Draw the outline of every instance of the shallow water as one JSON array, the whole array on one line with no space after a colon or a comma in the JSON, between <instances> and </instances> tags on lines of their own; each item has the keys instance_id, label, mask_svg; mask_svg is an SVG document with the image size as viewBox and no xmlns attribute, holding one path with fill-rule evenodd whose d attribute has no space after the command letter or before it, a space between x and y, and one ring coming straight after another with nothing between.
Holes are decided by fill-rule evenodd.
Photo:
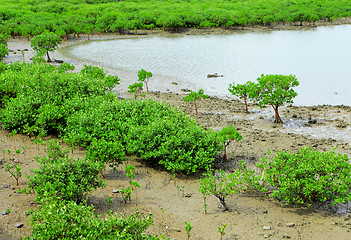
<instances>
[{"instance_id":1,"label":"shallow water","mask_svg":"<svg viewBox=\"0 0 351 240\"><path fill-rule=\"evenodd\" d=\"M227 89L231 82L243 83L249 80L254 81L262 74L295 74L300 82L300 86L295 89L299 93L294 102L298 105L319 105L323 104L340 105L351 105L351 62L349 58L351 54L351 25L340 25L304 30L263 32L241 33L235 33L228 35L188 35L179 37L157 37L153 36L103 41L95 41L89 42L64 49L63 53L82 61L90 62L115 69L123 81L122 85L127 85L137 80L137 71L143 68L152 72L154 76L150 81L150 85L153 90L164 91L168 89L175 90L183 88L197 89L204 88L206 94L221 96L231 96ZM225 76L221 78L207 78L207 74L214 74L214 72ZM172 82L178 82L176 86L169 84Z\"/></svg>"},{"instance_id":2,"label":"shallow water","mask_svg":"<svg viewBox=\"0 0 351 240\"><path fill-rule=\"evenodd\" d=\"M319 116L316 118L312 118L317 120L318 124L309 124L309 118L293 118L289 117L281 116L284 123L280 131L286 133L293 133L310 136L310 137L318 139L331 139L340 140L345 142L351 144L351 129L350 125L351 123L350 114L346 115L340 114L334 115L330 111L327 116ZM260 117L263 117L265 119L270 119L272 123L274 120L273 111L270 109L265 109L259 110L256 114L252 115L251 120L255 120L255 122L259 122ZM268 131L273 130L268 128L266 121L264 124L258 124L256 128ZM337 119L345 121L346 124L344 128L337 127L339 121L334 122L332 121Z\"/></svg>"}]
</instances>

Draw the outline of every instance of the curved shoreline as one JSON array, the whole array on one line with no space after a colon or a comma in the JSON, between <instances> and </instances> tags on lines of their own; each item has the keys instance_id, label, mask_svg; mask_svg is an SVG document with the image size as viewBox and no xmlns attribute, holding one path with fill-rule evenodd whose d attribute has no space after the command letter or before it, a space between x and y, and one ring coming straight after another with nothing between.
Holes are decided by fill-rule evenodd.
<instances>
[{"instance_id":1,"label":"curved shoreline","mask_svg":"<svg viewBox=\"0 0 351 240\"><path fill-rule=\"evenodd\" d=\"M281 207L279 201L267 198L244 195L233 195L228 197L227 201L233 211L223 212L218 207L218 201L214 198L208 198L209 214L204 215L202 211L202 198L198 191L198 180L191 178L170 178L170 173L147 168L133 161L137 168L137 177L142 187L138 193L139 200L139 211L143 213L152 213L155 223L148 231L165 235L177 239L183 239L186 234L179 229L184 229L184 222L190 220L194 227L192 231L193 237L198 239L209 238L214 239L218 238L217 226L224 223L228 223L227 236L234 239L258 239L270 234L270 239L280 239L286 236L290 238L315 239L329 239L331 235L339 240L348 238L350 229L348 212L328 213L322 206L311 208L297 208ZM153 92L147 97L159 101L166 102L192 116L205 128L211 128L218 130L231 124L242 134L243 138L240 142L231 144L228 150L228 168L242 160L253 163L262 157L266 157L267 150L280 151L296 151L305 146L310 146L319 151L328 151L337 146L336 151L351 156L351 143L341 140L335 140L329 137L314 138L307 130L330 129L336 129L341 133L351 130L351 107L345 106L287 106L283 108L281 113L287 125L283 126L272 124L272 116L270 107L262 110L253 104L249 105L249 113L245 113L243 103L233 98L227 99L212 96L199 103L199 115L195 117L193 106L183 101L181 94L168 92ZM3 185L0 185L1 211L11 207L11 214L4 216L0 216L0 227L0 239L18 239L30 234L28 219L23 216L24 211L36 206L33 195L17 194L15 189L3 186L14 182L3 170L0 175ZM118 195L114 196L112 206L107 205L105 199L114 189L118 189L129 183L121 177L124 171L121 166L119 173L114 172L109 168L105 169L108 183L106 188L95 191L89 199L90 203L96 207L98 213L102 214L110 209L131 213L135 210L133 204L124 204ZM0 143L2 148L10 149L26 147L26 153L29 157L25 160L21 154L22 170L24 174L30 174L30 168L37 168L37 163L31 159L39 153L45 155L44 147L36 144L23 135L17 135L10 137L6 131L0 130ZM30 42L15 39L10 46L14 49L30 49L24 54L27 62L31 56ZM85 62L80 62L61 56L58 52L54 52L53 56L74 64L78 72ZM306 132L302 134L295 133L285 128L290 122L294 122L296 128ZM78 148L75 152L76 157L83 157L85 152ZM20 229L13 227L18 220L24 223L24 227ZM183 187L183 192L189 197L182 197L176 186ZM20 187L24 187L28 181L24 177L20 182ZM11 54L11 59L21 59L18 54ZM77 40L66 43L68 45L82 42ZM261 229L268 225L272 230ZM294 227L285 226L289 223L293 223ZM124 97L131 97L127 93Z\"/></svg>"},{"instance_id":2,"label":"curved shoreline","mask_svg":"<svg viewBox=\"0 0 351 240\"><path fill-rule=\"evenodd\" d=\"M211 30L213 34L207 34L202 30L189 30L183 33L171 34L163 32L139 36L131 35L110 35L99 38L95 38L96 42L83 41L75 47L61 48L60 53L75 60L90 61L92 65L102 66L117 75L122 79L119 89L127 90L128 85L137 80L137 71L142 67L153 70L154 76L150 82L151 88L158 91L182 93L181 89L188 89L197 90L202 87L208 95L230 98L233 96L227 90L230 83L234 80L243 83L248 80L252 81L263 73L271 73L296 74L300 82L300 86L296 88L299 94L294 100L294 106L341 105L351 105L347 92L350 88L347 77L350 72L346 64L347 56L341 47L336 47L329 51L323 51L325 44L332 46L333 42L338 42L344 46L349 35L350 25L345 26L323 27L317 30L313 29L306 31L289 31L269 33L237 34L238 31L230 31L222 33L220 29ZM219 72L225 75L224 79L207 79L205 75L210 72ZM329 64L322 59L329 55L335 57L339 56L342 61ZM290 58L284 52L295 52ZM316 44L319 37L327 39ZM104 41L107 39L124 39L113 41ZM163 46L158 51L157 45ZM175 50L178 46L182 46L179 50ZM178 84L177 87L170 83ZM336 41L340 38L344 41ZM305 43L303 39L308 39ZM199 38L196 33L200 34ZM334 77L335 81L331 81Z\"/></svg>"},{"instance_id":3,"label":"curved shoreline","mask_svg":"<svg viewBox=\"0 0 351 240\"><path fill-rule=\"evenodd\" d=\"M281 109L281 115L286 117L287 126L279 130L284 134L293 133L311 137L315 139L331 138L335 138L341 141L351 144L351 106L337 105L298 106L291 106L286 106ZM257 114L253 115L249 115L252 128L265 131L272 131L272 125L270 122L270 107L261 110L255 104L250 105ZM83 68L84 64L92 64L89 62L84 62L67 56L61 53L60 49L89 41L86 36L79 40L73 39L61 44L59 50L49 54L55 59L59 59L74 65L76 72ZM177 107L184 105L181 100L180 95L184 94L178 85L168 84L163 92L152 94L167 96L159 98ZM129 38L155 36L173 36L175 35L164 31L151 31L146 35L121 35L109 34L101 36L95 35L91 37L91 41L98 40ZM24 61L28 61L34 54L30 46L30 42L25 39L11 39L8 43L10 49L17 50L29 49L24 54ZM96 64L112 74L119 76L122 80L122 84L117 86L114 90L122 98L129 98L130 94L127 92L128 86L132 83L127 81L123 82L123 77L120 70L117 70ZM211 105L223 105L230 109L228 102L236 100L235 96L229 97L223 97L211 96L212 100L208 100L204 101L205 107L211 112L217 112L221 111L211 107ZM16 53L12 52L9 57L5 58L5 62L21 61L21 57L18 50ZM203 31L190 29L186 34L204 34ZM224 34L221 29L212 29L212 34ZM242 119L249 117L241 113L239 113ZM345 131L346 141L342 136L342 131ZM200 123L211 127L213 124ZM137 71L135 71L135 82L137 79ZM184 111L188 111L187 107L183 106ZM230 111L227 111L231 118L236 116L231 116ZM181 36L185 33L177 33ZM51 64L59 65L57 62ZM225 109L220 107L224 112ZM266 120L262 122L262 118Z\"/></svg>"},{"instance_id":4,"label":"curved shoreline","mask_svg":"<svg viewBox=\"0 0 351 240\"><path fill-rule=\"evenodd\" d=\"M84 64L93 65L104 68L109 74L117 75L121 80L120 85L115 88L115 91L124 96L127 91L130 84L137 81L137 70L133 71L113 68L97 62L85 61L65 54L66 49L75 45L86 43L93 41L100 41L119 39L139 38L159 36L162 37L174 37L188 35L224 35L236 33L242 33L257 32L299 30L305 29L307 30L316 28L305 23L303 26L296 26L292 23L286 23L284 24L277 24L266 26L262 26L258 25L254 26L248 26L243 29L224 29L220 28L200 29L190 29L186 28L176 32L171 32L163 30L137 30L137 34L135 34L135 30L123 35L115 34L92 35L88 37L85 35L78 39L73 38L62 43L57 50L49 54L55 58L72 64L76 67L75 71L80 71L83 67ZM182 93L189 89L196 89L199 87L191 82L179 81L183 83L181 87L177 86L177 80L172 81L172 77L154 74L158 82L158 91L167 92ZM15 51L10 53L10 56L4 59L5 62L12 62L21 60L19 51L16 53L16 49L29 49L29 51L25 53L25 61L30 62L29 58L35 54L31 51L30 43L24 38L20 39L9 39L9 49ZM326 21L321 21L317 22L317 26L328 26L343 25L347 24L351 25L351 17L348 18L336 20L332 22ZM322 105L341 106L345 106L342 104L317 104L319 103L310 105L299 104L295 106L318 106ZM223 98L229 98L233 97L229 94L219 95ZM214 96L215 93L210 95ZM174 82L174 84L168 84Z\"/></svg>"}]
</instances>

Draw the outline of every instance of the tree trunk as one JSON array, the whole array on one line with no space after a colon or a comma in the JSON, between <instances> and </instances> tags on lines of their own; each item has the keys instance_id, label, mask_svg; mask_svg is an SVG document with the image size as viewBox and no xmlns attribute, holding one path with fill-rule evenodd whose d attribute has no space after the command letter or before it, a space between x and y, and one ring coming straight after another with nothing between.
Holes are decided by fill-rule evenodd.
<instances>
[{"instance_id":1,"label":"tree trunk","mask_svg":"<svg viewBox=\"0 0 351 240\"><path fill-rule=\"evenodd\" d=\"M137 195L137 191L135 187L136 202L136 207L137 205L137 198L138 200Z\"/></svg>"},{"instance_id":2,"label":"tree trunk","mask_svg":"<svg viewBox=\"0 0 351 240\"><path fill-rule=\"evenodd\" d=\"M198 114L196 101L194 101L195 108L196 114L197 116Z\"/></svg>"},{"instance_id":3,"label":"tree trunk","mask_svg":"<svg viewBox=\"0 0 351 240\"><path fill-rule=\"evenodd\" d=\"M103 174L103 170L101 170L100 174L101 180L105 180L103 179L105 178Z\"/></svg>"},{"instance_id":4,"label":"tree trunk","mask_svg":"<svg viewBox=\"0 0 351 240\"><path fill-rule=\"evenodd\" d=\"M225 202L225 198L220 196L217 196L220 201L220 202L224 208L224 211L229 211L229 209L226 203Z\"/></svg>"},{"instance_id":5,"label":"tree trunk","mask_svg":"<svg viewBox=\"0 0 351 240\"><path fill-rule=\"evenodd\" d=\"M147 93L149 93L148 87L148 83L149 82L145 81L146 89L147 89Z\"/></svg>"},{"instance_id":6,"label":"tree trunk","mask_svg":"<svg viewBox=\"0 0 351 240\"><path fill-rule=\"evenodd\" d=\"M245 97L244 96L245 108L246 112L248 112L247 98Z\"/></svg>"},{"instance_id":7,"label":"tree trunk","mask_svg":"<svg viewBox=\"0 0 351 240\"><path fill-rule=\"evenodd\" d=\"M273 108L275 112L275 119L274 123L283 124L283 122L280 117L278 111L278 107L280 106L275 105L277 106L272 105Z\"/></svg>"},{"instance_id":8,"label":"tree trunk","mask_svg":"<svg viewBox=\"0 0 351 240\"><path fill-rule=\"evenodd\" d=\"M49 56L49 52L47 50L47 62L52 62L51 58Z\"/></svg>"},{"instance_id":9,"label":"tree trunk","mask_svg":"<svg viewBox=\"0 0 351 240\"><path fill-rule=\"evenodd\" d=\"M224 151L224 155L223 160L226 161L227 159L227 145L225 145Z\"/></svg>"}]
</instances>

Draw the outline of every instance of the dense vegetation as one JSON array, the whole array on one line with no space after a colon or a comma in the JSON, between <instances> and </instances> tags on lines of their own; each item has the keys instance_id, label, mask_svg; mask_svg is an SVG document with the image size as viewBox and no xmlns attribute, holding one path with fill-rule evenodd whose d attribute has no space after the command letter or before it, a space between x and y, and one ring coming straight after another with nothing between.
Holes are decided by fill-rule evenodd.
<instances>
[{"instance_id":1,"label":"dense vegetation","mask_svg":"<svg viewBox=\"0 0 351 240\"><path fill-rule=\"evenodd\" d=\"M94 162L83 159L76 159L68 157L67 150L63 150L56 140L51 140L47 143L43 143L47 146L47 156L36 158L40 165L39 169L31 170L34 174L29 176L28 188L20 191L29 193L33 191L37 194L36 201L41 203L38 209L27 212L31 217L30 222L32 226L32 235L23 239L46 239L114 239L118 240L127 239L137 239L141 240L148 239L159 239L158 237L144 233L148 226L153 223L150 215L142 216L137 212L128 216L110 212L104 219L94 213L94 207L87 205L86 201L82 201L84 196L90 193L97 188L105 186L105 182L98 175L99 171L103 168L103 163L98 161Z\"/></svg>"},{"instance_id":2,"label":"dense vegetation","mask_svg":"<svg viewBox=\"0 0 351 240\"><path fill-rule=\"evenodd\" d=\"M98 1L88 0L49 0L45 1L35 0L2 0L0 7L0 34L26 37L39 35L47 30L61 36L68 34L85 34L109 32L116 32L123 33L127 30L142 29L177 29L186 27L193 28L222 27L232 27L250 25L291 22L302 24L302 21L334 20L333 19L351 16L351 0L255 0L222 0L212 1L208 0L202 1L197 0L179 1L170 0L164 1L158 0L154 1L146 0L102 0Z\"/></svg>"},{"instance_id":3,"label":"dense vegetation","mask_svg":"<svg viewBox=\"0 0 351 240\"><path fill-rule=\"evenodd\" d=\"M91 161L114 162L119 163L125 159L125 155L137 155L145 162L152 165L159 164L172 171L191 173L212 164L215 156L223 147L218 133L210 130L205 130L192 119L182 112L167 105L150 100L119 100L116 95L108 91L120 80L115 76L107 76L102 69L90 66L85 66L80 73L72 73L64 72L70 67L62 64L60 68L50 65L29 64L17 62L6 67L0 75L0 106L0 122L3 128L30 136L52 134L56 134L73 147L79 145L87 148L87 156Z\"/></svg>"},{"instance_id":4,"label":"dense vegetation","mask_svg":"<svg viewBox=\"0 0 351 240\"><path fill-rule=\"evenodd\" d=\"M5 36L4 37L1 33L0 36L0 61L2 61L4 57L8 55L7 42Z\"/></svg>"},{"instance_id":5,"label":"dense vegetation","mask_svg":"<svg viewBox=\"0 0 351 240\"><path fill-rule=\"evenodd\" d=\"M151 216L142 217L138 214L127 216L112 214L102 220L100 216L95 216L93 207L86 204L82 198L99 187L103 187L106 183L99 176L105 164L113 162L117 165L125 160L127 155L137 156L146 163L154 165L158 164L171 171L190 173L211 167L215 156L221 149L225 150L231 141L238 141L242 138L232 125L218 133L211 130L205 130L192 119L175 108L150 100L120 100L110 91L119 81L117 76L109 76L100 68L87 66L79 73L70 73L75 67L63 63L59 68L49 65L14 63L0 66L0 124L2 128L32 136L52 134L59 136L73 148L78 144L88 150L85 159L74 159L69 157L55 141L48 145L48 156L36 159L40 164L39 169L33 170L26 191L37 193L36 201L41 201L40 207L31 214L32 235L28 239L160 239L144 232L152 222ZM320 0L265 0L243 1L233 0L206 1L190 0L186 1L96 0L48 0L44 2L39 0L3 0L0 6L0 60L8 54L6 39L11 36L33 37L32 46L40 57L46 54L50 62L48 52L54 50L61 41L61 37L67 37L69 33L77 35L110 32L124 33L128 30L147 29L159 29L174 30L187 27L201 28L214 27L230 28L250 25L308 21L313 23L319 20L329 21L338 18L351 16L351 0L326 1ZM281 152L269 160L263 158L257 166L260 172L247 169L243 162L235 172L227 175L223 171L211 173L209 169L201 181L200 191L203 195L205 212L207 207L206 200L207 195L215 195L227 211L225 199L229 194L252 190L263 191L287 204L308 204L328 201L333 204L350 201L351 167L348 157L331 151L327 153L313 151L308 147L296 153ZM261 100L260 105L272 105L279 120L278 107L292 99L295 93L290 91L290 85L284 89L291 95L287 96L280 91L275 95L266 89L272 89L273 80L265 76L260 76L268 81L259 81L260 91L252 91L252 85L230 85L232 93L246 100ZM143 99L144 95L141 82L130 87L130 92ZM152 74L144 70L139 72L139 81L146 84ZM195 102L199 97L190 95L185 100ZM276 102L280 97L282 102Z\"/></svg>"},{"instance_id":6,"label":"dense vegetation","mask_svg":"<svg viewBox=\"0 0 351 240\"><path fill-rule=\"evenodd\" d=\"M346 203L351 200L351 167L350 160L346 154L339 154L334 151L324 152L319 152L314 150L309 147L306 147L297 152L280 152L275 156L270 159L263 158L257 166L263 170L262 179L263 189L271 189L270 196L277 198L287 204L297 204L308 205L317 202L328 202L333 205L339 203Z\"/></svg>"},{"instance_id":7,"label":"dense vegetation","mask_svg":"<svg viewBox=\"0 0 351 240\"><path fill-rule=\"evenodd\" d=\"M38 157L37 160L40 165L39 169L32 170L33 175L29 175L28 192L35 192L37 195L35 201L48 200L57 200L72 201L79 203L83 200L83 196L90 193L97 188L102 187L106 185L103 180L99 176L99 172L101 172L104 167L103 163L99 161L90 161L86 159L74 159L68 156L68 151L65 152L61 150L62 147L56 141L50 140L48 148L48 155L44 157Z\"/></svg>"},{"instance_id":8,"label":"dense vegetation","mask_svg":"<svg viewBox=\"0 0 351 240\"><path fill-rule=\"evenodd\" d=\"M154 240L161 239L156 236L145 234L145 231L153 222L150 215L144 217L137 213L133 215L126 215L120 216L116 213L111 213L108 217L103 219L99 216L95 215L93 206L88 206L85 204L77 204L71 201L67 202L53 201L42 203L39 209L32 214L30 222L32 226L32 235L23 239L29 240L48 240L71 239L98 239L121 240L128 240L132 239L139 240Z\"/></svg>"}]
</instances>

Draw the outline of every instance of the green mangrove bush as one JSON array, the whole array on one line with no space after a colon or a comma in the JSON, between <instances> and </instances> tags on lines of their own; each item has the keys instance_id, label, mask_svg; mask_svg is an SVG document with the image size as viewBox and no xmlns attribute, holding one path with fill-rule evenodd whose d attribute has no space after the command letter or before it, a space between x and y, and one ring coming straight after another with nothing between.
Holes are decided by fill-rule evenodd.
<instances>
[{"instance_id":1,"label":"green mangrove bush","mask_svg":"<svg viewBox=\"0 0 351 240\"><path fill-rule=\"evenodd\" d=\"M227 160L227 148L230 144L231 142L235 141L237 142L243 139L242 135L235 129L233 125L229 125L231 126L225 127L219 132L219 135L221 139L221 141L224 147L224 160Z\"/></svg>"},{"instance_id":2,"label":"green mangrove bush","mask_svg":"<svg viewBox=\"0 0 351 240\"><path fill-rule=\"evenodd\" d=\"M153 165L159 164L172 171L192 173L213 163L215 155L220 151L221 147L220 139L217 132L209 130L206 131L193 120L178 110L166 105L151 100L145 101L137 101L133 100L125 101L121 101L116 98L106 100L102 98L97 98L92 101L92 108L78 111L67 119L68 126L64 132L65 137L70 144L89 146L92 144L94 138L98 139L103 138L107 141L120 142L126 154L139 156L144 162Z\"/></svg>"},{"instance_id":3,"label":"green mangrove bush","mask_svg":"<svg viewBox=\"0 0 351 240\"><path fill-rule=\"evenodd\" d=\"M245 105L245 109L248 113L248 101L252 101L255 102L255 98L259 95L259 91L258 84L249 81L244 84L239 84L231 83L228 89L230 93L244 100Z\"/></svg>"},{"instance_id":4,"label":"green mangrove bush","mask_svg":"<svg viewBox=\"0 0 351 240\"><path fill-rule=\"evenodd\" d=\"M38 210L34 210L30 215L30 223L32 227L32 232L31 236L23 238L26 240L47 240L70 239L99 239L122 240L127 240L131 239L140 240L155 240L160 239L156 236L144 233L153 222L151 216L142 216L138 213L120 216L115 213L109 213L107 217L103 218L98 215L96 217L94 208L85 204L78 204L72 201L48 201L41 205L40 205Z\"/></svg>"},{"instance_id":5,"label":"green mangrove bush","mask_svg":"<svg viewBox=\"0 0 351 240\"><path fill-rule=\"evenodd\" d=\"M99 161L105 163L114 162L119 165L124 159L124 155L134 155L140 157L142 161L152 165L161 165L172 171L191 173L212 164L216 155L221 149L221 140L216 132L210 130L206 131L193 120L182 112L167 105L153 101L119 100L115 94L110 93L110 88L119 82L119 78L114 76L106 76L105 72L97 67L85 66L80 73L67 72L71 67L58 68L54 66L22 63L14 63L7 66L5 71L0 73L0 102L2 107L0 111L0 122L3 128L32 136L37 135L55 134L60 137L73 148L79 145L87 148L87 156L90 160Z\"/></svg>"},{"instance_id":6,"label":"green mangrove bush","mask_svg":"<svg viewBox=\"0 0 351 240\"><path fill-rule=\"evenodd\" d=\"M45 55L47 56L47 62L51 62L52 61L49 55L49 51L53 52L52 51L56 50L59 45L62 41L62 39L54 33L50 32L46 32L32 38L31 41L31 46L33 49L37 54L37 56L41 57Z\"/></svg>"},{"instance_id":7,"label":"green mangrove bush","mask_svg":"<svg viewBox=\"0 0 351 240\"><path fill-rule=\"evenodd\" d=\"M297 93L292 89L300 84L299 83L294 75L266 75L262 74L257 80L257 84L249 81L243 85L239 84L235 85L235 83L231 84L228 90L234 95L244 99L247 112L247 101L248 99L252 101L257 102L261 109L267 105L271 105L273 109L275 114L275 119L274 123L282 124L283 122L280 117L279 112L279 107L280 107L287 103L293 103L293 98L297 97Z\"/></svg>"},{"instance_id":8,"label":"green mangrove bush","mask_svg":"<svg viewBox=\"0 0 351 240\"><path fill-rule=\"evenodd\" d=\"M149 80L153 75L152 76L152 72L149 72L143 69L142 69L138 71L138 81L144 83L145 83L146 89L148 93L149 91L148 84Z\"/></svg>"},{"instance_id":9,"label":"green mangrove bush","mask_svg":"<svg viewBox=\"0 0 351 240\"><path fill-rule=\"evenodd\" d=\"M62 73L61 69L51 65L45 65L22 63L17 62L8 65L5 71L1 72L0 77L0 92L3 93L0 97L0 102L3 107L0 111L0 120L3 128L30 135L60 133L66 126L67 117L74 112L83 107L78 105L73 106L72 102L80 100L80 102L89 97L106 95L106 91L110 88L111 84L109 80L105 78L93 78L85 74L71 73Z\"/></svg>"},{"instance_id":10,"label":"green mangrove bush","mask_svg":"<svg viewBox=\"0 0 351 240\"><path fill-rule=\"evenodd\" d=\"M331 202L332 204L343 203L351 200L351 169L350 160L347 155L338 154L334 151L324 152L319 152L308 147L296 152L279 152L276 156L271 159L262 158L258 166L263 171L262 180L267 189L271 189L271 196L280 200L287 204L299 204L308 205L317 202Z\"/></svg>"},{"instance_id":11,"label":"green mangrove bush","mask_svg":"<svg viewBox=\"0 0 351 240\"><path fill-rule=\"evenodd\" d=\"M261 109L266 105L270 105L274 110L275 115L275 119L274 123L278 123L282 124L283 122L279 115L279 107L280 107L287 103L293 103L293 98L297 97L297 92L294 91L293 88L299 85L295 75L262 75L257 79L259 86L258 96L255 96Z\"/></svg>"},{"instance_id":12,"label":"green mangrove bush","mask_svg":"<svg viewBox=\"0 0 351 240\"><path fill-rule=\"evenodd\" d=\"M104 181L98 175L104 167L102 162L94 162L83 159L75 159L68 157L67 153L61 151L61 147L57 147L57 143L52 142L48 145L54 145L47 148L48 156L40 158L38 156L37 160L40 164L39 169L30 170L35 174L29 176L28 187L22 191L29 192L33 192L37 193L36 201L49 201L50 199L66 201L73 201L78 203L83 200L84 194L88 194L97 188L102 187L106 185Z\"/></svg>"},{"instance_id":13,"label":"green mangrove bush","mask_svg":"<svg viewBox=\"0 0 351 240\"><path fill-rule=\"evenodd\" d=\"M207 206L206 202L207 196L213 195L218 198L223 207L224 211L228 211L229 208L225 200L227 196L228 196L234 193L239 193L247 191L256 191L261 189L258 176L256 176L255 171L247 168L243 161L241 162L238 169L231 173L227 173L222 170L217 170L213 171L209 169L203 174L205 178L199 179L200 183L199 192L203 194L205 213L206 214L207 210Z\"/></svg>"}]
</instances>

